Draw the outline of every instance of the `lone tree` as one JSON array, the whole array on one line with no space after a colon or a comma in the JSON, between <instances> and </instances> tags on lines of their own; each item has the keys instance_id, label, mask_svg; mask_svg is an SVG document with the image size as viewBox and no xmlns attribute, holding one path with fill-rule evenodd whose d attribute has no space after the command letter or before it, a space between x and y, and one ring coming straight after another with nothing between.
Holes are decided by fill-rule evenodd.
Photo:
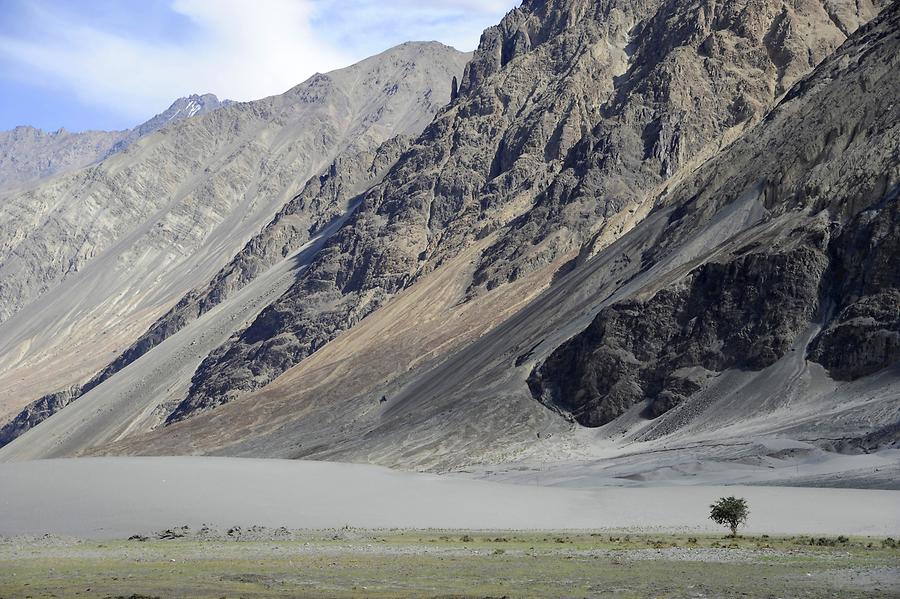
<instances>
[{"instance_id":1,"label":"lone tree","mask_svg":"<svg viewBox=\"0 0 900 599\"><path fill-rule=\"evenodd\" d=\"M731 531L731 537L736 537L738 527L746 522L749 516L749 508L746 500L742 498L731 497L721 498L715 503L711 505L710 519L719 524L724 525L729 527Z\"/></svg>"}]
</instances>

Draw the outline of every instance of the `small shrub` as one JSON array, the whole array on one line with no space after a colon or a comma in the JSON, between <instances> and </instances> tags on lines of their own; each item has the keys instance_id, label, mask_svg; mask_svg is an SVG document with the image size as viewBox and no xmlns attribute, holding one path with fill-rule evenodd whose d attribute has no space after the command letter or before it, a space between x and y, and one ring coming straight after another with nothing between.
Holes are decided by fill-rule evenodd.
<instances>
[{"instance_id":1,"label":"small shrub","mask_svg":"<svg viewBox=\"0 0 900 599\"><path fill-rule=\"evenodd\" d=\"M690 544L694 545L698 543L698 539L693 537L689 537L687 540L687 543Z\"/></svg>"},{"instance_id":2,"label":"small shrub","mask_svg":"<svg viewBox=\"0 0 900 599\"><path fill-rule=\"evenodd\" d=\"M470 535L466 534L467 535L463 535L460 539L461 542L467 543L472 542L472 538Z\"/></svg>"}]
</instances>

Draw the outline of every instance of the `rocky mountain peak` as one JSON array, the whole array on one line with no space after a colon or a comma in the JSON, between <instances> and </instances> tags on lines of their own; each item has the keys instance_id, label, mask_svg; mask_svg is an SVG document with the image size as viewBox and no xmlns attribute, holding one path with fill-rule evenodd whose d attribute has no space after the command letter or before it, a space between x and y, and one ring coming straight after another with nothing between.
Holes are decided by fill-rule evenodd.
<instances>
[{"instance_id":1,"label":"rocky mountain peak","mask_svg":"<svg viewBox=\"0 0 900 599\"><path fill-rule=\"evenodd\" d=\"M220 108L235 104L230 100L220 100L213 94L206 93L201 95L194 94L175 100L168 109L160 113L128 132L128 134L110 150L109 155L119 152L137 140L164 127L182 120L209 113Z\"/></svg>"},{"instance_id":2,"label":"rocky mountain peak","mask_svg":"<svg viewBox=\"0 0 900 599\"><path fill-rule=\"evenodd\" d=\"M235 103L230 100L220 100L213 94L206 93L201 95L195 94L177 99L167 110L152 119L163 119L167 122L183 118L189 118L196 115L205 113Z\"/></svg>"}]
</instances>

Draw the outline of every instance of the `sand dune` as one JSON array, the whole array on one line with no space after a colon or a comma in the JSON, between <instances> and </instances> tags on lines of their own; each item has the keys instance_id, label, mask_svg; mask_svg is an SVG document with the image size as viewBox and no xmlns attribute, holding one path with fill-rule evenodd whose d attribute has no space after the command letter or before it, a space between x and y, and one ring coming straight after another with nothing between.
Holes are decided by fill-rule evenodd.
<instances>
[{"instance_id":1,"label":"sand dune","mask_svg":"<svg viewBox=\"0 0 900 599\"><path fill-rule=\"evenodd\" d=\"M0 465L0 535L55 534L94 538L116 538L180 525L226 527L235 525L300 528L362 527L367 528L557 529L636 529L648 531L689 530L716 532L720 529L706 519L708 503L724 494L747 497L753 511L747 530L755 533L788 534L900 535L900 491L763 487L684 487L610 488L591 491L507 484L394 471L379 467L338 463L196 457L174 458L105 458L22 462Z\"/></svg>"}]
</instances>

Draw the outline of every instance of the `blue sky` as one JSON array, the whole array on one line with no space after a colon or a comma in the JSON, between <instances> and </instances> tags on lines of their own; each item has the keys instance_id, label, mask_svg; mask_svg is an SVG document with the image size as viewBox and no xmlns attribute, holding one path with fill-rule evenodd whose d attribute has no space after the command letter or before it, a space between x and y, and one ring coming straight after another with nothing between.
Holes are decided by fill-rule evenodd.
<instances>
[{"instance_id":1,"label":"blue sky","mask_svg":"<svg viewBox=\"0 0 900 599\"><path fill-rule=\"evenodd\" d=\"M129 128L166 109L173 99L193 93L214 93L221 98L249 100L283 92L312 74L344 66L408 40L437 40L466 51L474 49L483 28L496 23L520 1L514 0L0 0L0 131L25 123L51 131L63 127L72 130Z\"/></svg>"}]
</instances>

